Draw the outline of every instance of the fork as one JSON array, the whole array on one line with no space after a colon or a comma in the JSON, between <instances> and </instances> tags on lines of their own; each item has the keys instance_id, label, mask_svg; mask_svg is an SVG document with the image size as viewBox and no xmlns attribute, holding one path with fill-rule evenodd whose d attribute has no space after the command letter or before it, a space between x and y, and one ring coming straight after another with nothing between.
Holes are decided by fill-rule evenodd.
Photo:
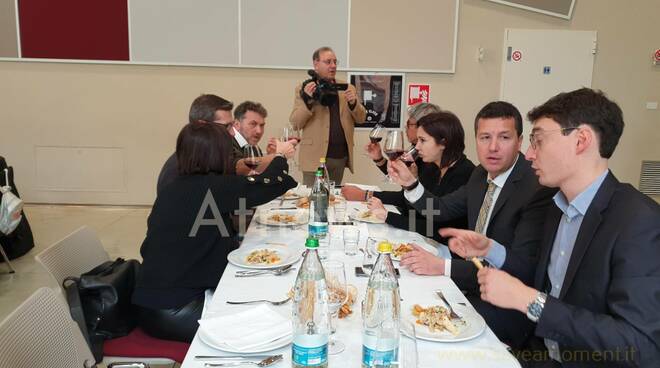
<instances>
[{"instance_id":1,"label":"fork","mask_svg":"<svg viewBox=\"0 0 660 368\"><path fill-rule=\"evenodd\" d=\"M456 313L451 305L444 296L442 292L440 291L435 291L436 295L447 305L450 311L450 319L461 319L463 318Z\"/></svg>"},{"instance_id":2,"label":"fork","mask_svg":"<svg viewBox=\"0 0 660 368\"><path fill-rule=\"evenodd\" d=\"M287 303L291 298L289 297L285 299L280 301L272 301L263 299L259 300L245 301L228 301L225 303L235 305L245 304L264 303L269 303L272 305L281 305Z\"/></svg>"},{"instance_id":3,"label":"fork","mask_svg":"<svg viewBox=\"0 0 660 368\"><path fill-rule=\"evenodd\" d=\"M295 269L294 267L293 269L291 264L286 266L275 269L265 270L238 271L236 272L235 277L247 277L260 275L267 274L272 274L278 276Z\"/></svg>"}]
</instances>

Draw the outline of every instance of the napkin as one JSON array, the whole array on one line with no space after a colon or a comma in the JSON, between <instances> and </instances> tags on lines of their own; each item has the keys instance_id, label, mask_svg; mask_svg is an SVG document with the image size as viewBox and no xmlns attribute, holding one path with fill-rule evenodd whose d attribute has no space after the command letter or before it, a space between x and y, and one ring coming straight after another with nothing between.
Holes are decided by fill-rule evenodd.
<instances>
[{"instance_id":1,"label":"napkin","mask_svg":"<svg viewBox=\"0 0 660 368\"><path fill-rule=\"evenodd\" d=\"M378 191L382 191L381 190L378 186L372 185L361 184L353 183L347 183L343 185L346 186L354 186L362 190Z\"/></svg>"},{"instance_id":2,"label":"napkin","mask_svg":"<svg viewBox=\"0 0 660 368\"><path fill-rule=\"evenodd\" d=\"M292 334L292 328L290 320L281 315L265 305L261 305L234 314L217 317L207 318L199 320L200 328L209 342L214 345L225 345L235 350L240 351L251 350L267 344L277 339L285 337Z\"/></svg>"}]
</instances>

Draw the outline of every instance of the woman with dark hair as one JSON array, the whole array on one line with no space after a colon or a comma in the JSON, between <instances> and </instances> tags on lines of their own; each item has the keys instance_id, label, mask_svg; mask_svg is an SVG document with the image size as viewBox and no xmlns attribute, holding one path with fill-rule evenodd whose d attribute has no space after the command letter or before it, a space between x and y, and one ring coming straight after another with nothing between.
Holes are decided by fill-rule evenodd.
<instances>
[{"instance_id":1,"label":"woman with dark hair","mask_svg":"<svg viewBox=\"0 0 660 368\"><path fill-rule=\"evenodd\" d=\"M426 164L433 165L437 170L437 178L430 189L435 196L442 196L453 192L467 182L475 166L463 153L465 147L464 140L464 131L458 117L449 111L441 111L424 116L418 121L417 138L416 148L420 159ZM409 229L409 216L393 213L387 213L380 199L375 196L369 199L368 206L375 216L398 228ZM442 227L454 227L463 229L467 227L467 217L442 223L434 223L433 229L427 229L425 220L420 221L417 218L415 230L420 234L443 241L438 235L437 230Z\"/></svg>"},{"instance_id":2,"label":"woman with dark hair","mask_svg":"<svg viewBox=\"0 0 660 368\"><path fill-rule=\"evenodd\" d=\"M204 290L216 287L227 263L227 254L238 247L230 216L235 210L249 208L268 202L297 185L287 173L288 168L286 158L276 156L261 175L248 177L233 175L232 162L232 140L225 128L217 124L200 122L186 124L178 136L176 148L179 175L158 194L149 217L146 237L141 247L143 262L132 299L138 310L138 324L149 334L158 338L190 342L195 334L204 303Z\"/></svg>"}]
</instances>

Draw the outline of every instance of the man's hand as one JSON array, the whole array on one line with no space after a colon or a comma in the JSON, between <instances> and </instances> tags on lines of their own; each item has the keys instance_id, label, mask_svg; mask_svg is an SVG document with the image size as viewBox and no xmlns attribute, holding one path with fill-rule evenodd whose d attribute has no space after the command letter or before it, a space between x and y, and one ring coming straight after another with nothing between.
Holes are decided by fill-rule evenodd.
<instances>
[{"instance_id":1,"label":"man's hand","mask_svg":"<svg viewBox=\"0 0 660 368\"><path fill-rule=\"evenodd\" d=\"M445 261L443 258L436 256L415 244L412 244L413 250L402 255L400 265L409 269L413 273L421 275L444 275Z\"/></svg>"},{"instance_id":2,"label":"man's hand","mask_svg":"<svg viewBox=\"0 0 660 368\"><path fill-rule=\"evenodd\" d=\"M379 198L375 197L371 197L368 201L367 203L367 207L371 212L373 216L379 219L384 221L386 220L388 211L387 211Z\"/></svg>"},{"instance_id":3,"label":"man's hand","mask_svg":"<svg viewBox=\"0 0 660 368\"><path fill-rule=\"evenodd\" d=\"M365 197L365 191L358 188L354 186L348 185L346 185L341 188L341 193L344 198L349 201L363 201Z\"/></svg>"},{"instance_id":4,"label":"man's hand","mask_svg":"<svg viewBox=\"0 0 660 368\"><path fill-rule=\"evenodd\" d=\"M355 92L351 89L347 89L344 94L347 101L350 106L354 106L357 102L357 97Z\"/></svg>"},{"instance_id":5,"label":"man's hand","mask_svg":"<svg viewBox=\"0 0 660 368\"><path fill-rule=\"evenodd\" d=\"M388 163L388 174L391 179L396 183L404 187L407 187L413 184L416 180L416 179L405 164L400 160L389 160Z\"/></svg>"},{"instance_id":6,"label":"man's hand","mask_svg":"<svg viewBox=\"0 0 660 368\"><path fill-rule=\"evenodd\" d=\"M477 276L481 294L481 299L494 305L502 308L518 310L523 313L527 313L527 307L535 298L538 291L527 286L518 279L501 270L486 267L478 271Z\"/></svg>"},{"instance_id":7,"label":"man's hand","mask_svg":"<svg viewBox=\"0 0 660 368\"><path fill-rule=\"evenodd\" d=\"M267 154L274 154L276 153L277 145L277 141L279 141L275 138L269 138L266 150Z\"/></svg>"},{"instance_id":8,"label":"man's hand","mask_svg":"<svg viewBox=\"0 0 660 368\"><path fill-rule=\"evenodd\" d=\"M370 143L365 146L365 150L370 158L375 161L382 160L383 158L381 147L379 143Z\"/></svg>"},{"instance_id":9,"label":"man's hand","mask_svg":"<svg viewBox=\"0 0 660 368\"><path fill-rule=\"evenodd\" d=\"M303 90L305 94L309 96L309 98L312 98L314 93L315 93L317 86L318 85L314 82L310 82L306 84Z\"/></svg>"},{"instance_id":10,"label":"man's hand","mask_svg":"<svg viewBox=\"0 0 660 368\"><path fill-rule=\"evenodd\" d=\"M482 234L469 230L450 228L444 228L439 230L439 233L442 237L449 238L448 245L451 251L464 258L481 257L486 256L492 245L492 240Z\"/></svg>"},{"instance_id":11,"label":"man's hand","mask_svg":"<svg viewBox=\"0 0 660 368\"><path fill-rule=\"evenodd\" d=\"M276 148L275 153L281 154L283 155L288 159L292 157L295 153L295 146L289 141L283 142L277 139L273 138L270 138L275 140Z\"/></svg>"}]
</instances>

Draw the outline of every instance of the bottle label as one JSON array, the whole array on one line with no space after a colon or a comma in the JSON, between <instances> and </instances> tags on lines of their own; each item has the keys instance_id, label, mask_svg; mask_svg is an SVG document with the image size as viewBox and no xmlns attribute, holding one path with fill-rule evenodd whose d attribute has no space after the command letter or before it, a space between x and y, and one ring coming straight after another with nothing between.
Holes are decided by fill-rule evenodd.
<instances>
[{"instance_id":1,"label":"bottle label","mask_svg":"<svg viewBox=\"0 0 660 368\"><path fill-rule=\"evenodd\" d=\"M362 366L370 367L379 366L389 366L393 363L397 361L397 349L387 350L386 351L374 350L364 345L363 344L362 361Z\"/></svg>"},{"instance_id":2,"label":"bottle label","mask_svg":"<svg viewBox=\"0 0 660 368\"><path fill-rule=\"evenodd\" d=\"M307 366L316 366L321 365L327 362L328 352L328 335L300 335L302 336L297 336L292 345L292 360L294 365Z\"/></svg>"},{"instance_id":3,"label":"bottle label","mask_svg":"<svg viewBox=\"0 0 660 368\"><path fill-rule=\"evenodd\" d=\"M321 238L325 236L327 234L328 230L328 225L327 223L319 222L310 222L308 228L309 237L310 236L316 238Z\"/></svg>"}]
</instances>

